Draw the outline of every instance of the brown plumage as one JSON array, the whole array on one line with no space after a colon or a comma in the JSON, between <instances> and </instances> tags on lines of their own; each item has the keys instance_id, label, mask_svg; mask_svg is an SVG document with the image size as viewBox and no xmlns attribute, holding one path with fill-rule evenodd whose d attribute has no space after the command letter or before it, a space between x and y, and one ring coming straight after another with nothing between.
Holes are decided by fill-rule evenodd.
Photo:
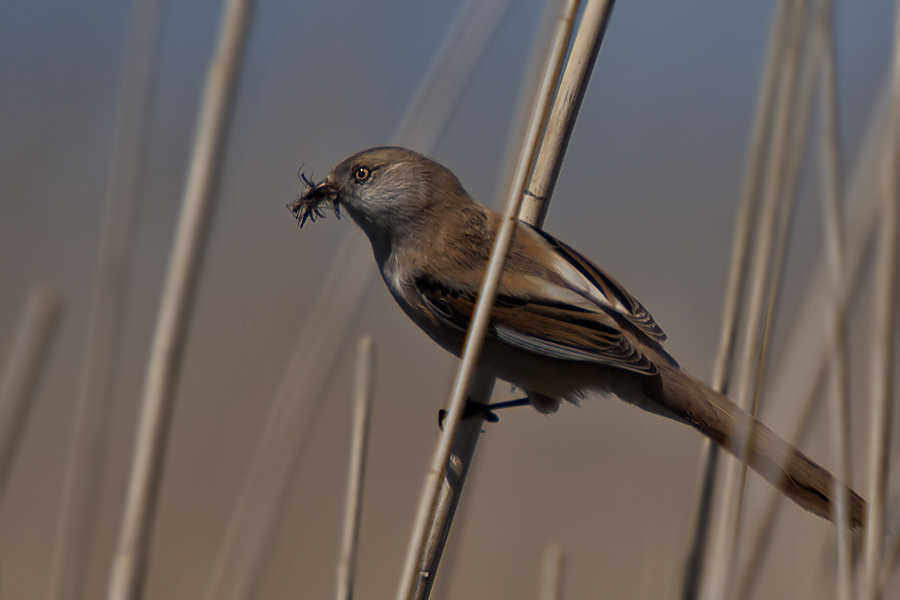
<instances>
[{"instance_id":1,"label":"brown plumage","mask_svg":"<svg viewBox=\"0 0 900 600\"><path fill-rule=\"evenodd\" d=\"M564 400L575 401L592 392L610 393L647 411L689 424L740 458L747 449L748 465L806 510L833 520L834 479L830 474L733 403L684 371L662 346L667 337L643 305L613 279L572 248L552 236L522 223L517 229L501 280L480 360L483 369L524 389L534 407L543 413L554 412ZM291 207L298 220L315 214L324 202L345 210L368 235L385 283L405 313L442 347L459 355L501 216L473 201L450 171L422 155L400 148L378 148L353 155L334 168L324 183L310 186ZM850 523L857 528L865 524L866 502L850 490ZM737 433L749 422L745 445Z\"/></svg>"}]
</instances>

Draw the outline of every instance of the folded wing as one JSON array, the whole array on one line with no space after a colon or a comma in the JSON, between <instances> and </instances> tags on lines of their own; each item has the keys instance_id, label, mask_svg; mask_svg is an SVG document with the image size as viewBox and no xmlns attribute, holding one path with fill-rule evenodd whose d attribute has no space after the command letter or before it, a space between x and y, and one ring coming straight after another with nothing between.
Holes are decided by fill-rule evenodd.
<instances>
[{"instance_id":1,"label":"folded wing","mask_svg":"<svg viewBox=\"0 0 900 600\"><path fill-rule=\"evenodd\" d=\"M663 342L668 338L644 306L619 283L596 266L584 256L564 243L547 233L529 226L530 230L539 235L551 248L557 261L556 268L572 287L576 291L589 297L593 300L614 310L654 341Z\"/></svg>"},{"instance_id":2,"label":"folded wing","mask_svg":"<svg viewBox=\"0 0 900 600\"><path fill-rule=\"evenodd\" d=\"M488 336L516 348L558 359L594 363L648 375L657 374L656 366L639 351L604 308L596 306L570 290L549 284L543 280L521 276L504 275L504 281L495 303L487 333ZM448 289L437 276L419 275L412 280L413 287L423 306L440 322L463 332L467 329L474 309L476 291L469 289ZM509 293L508 289L516 289L516 294ZM510 286L510 278L514 279L514 285Z\"/></svg>"}]
</instances>

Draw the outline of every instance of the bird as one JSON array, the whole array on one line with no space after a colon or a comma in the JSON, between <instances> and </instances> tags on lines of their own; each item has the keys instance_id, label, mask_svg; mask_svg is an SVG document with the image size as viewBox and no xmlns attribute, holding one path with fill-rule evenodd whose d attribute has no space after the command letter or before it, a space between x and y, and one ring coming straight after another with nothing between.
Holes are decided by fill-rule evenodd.
<instances>
[{"instance_id":1,"label":"bird","mask_svg":"<svg viewBox=\"0 0 900 600\"><path fill-rule=\"evenodd\" d=\"M565 242L524 222L518 221L501 278L479 361L480 369L525 391L528 402L541 413L554 413L565 400L577 404L590 394L610 394L651 413L689 425L737 457L747 456L749 466L800 506L821 517L835 521L835 477L723 395L688 373L665 349L666 334L643 305L618 282ZM301 176L307 188L288 207L301 226L325 215L323 208L348 214L369 238L384 283L405 314L440 346L459 357L502 216L475 201L451 171L425 155L401 147L379 147L356 153L337 164L325 179L317 183ZM866 501L847 488L849 523L855 530L864 527Z\"/></svg>"}]
</instances>

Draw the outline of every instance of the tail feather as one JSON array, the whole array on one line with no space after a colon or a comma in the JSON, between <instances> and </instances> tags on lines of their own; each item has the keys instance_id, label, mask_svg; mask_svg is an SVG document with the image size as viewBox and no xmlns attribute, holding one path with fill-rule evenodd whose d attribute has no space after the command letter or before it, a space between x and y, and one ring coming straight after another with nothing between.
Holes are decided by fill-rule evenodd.
<instances>
[{"instance_id":1,"label":"tail feather","mask_svg":"<svg viewBox=\"0 0 900 600\"><path fill-rule=\"evenodd\" d=\"M677 418L695 427L738 458L742 458L745 452L738 433L749 422L749 430L746 436L748 465L801 507L821 517L834 521L834 505L835 479L830 473L781 438L770 429L738 407L726 397L718 393L676 366L665 365L660 371L661 388L655 396ZM864 527L867 510L866 502L848 487L848 498L850 524L855 530Z\"/></svg>"}]
</instances>

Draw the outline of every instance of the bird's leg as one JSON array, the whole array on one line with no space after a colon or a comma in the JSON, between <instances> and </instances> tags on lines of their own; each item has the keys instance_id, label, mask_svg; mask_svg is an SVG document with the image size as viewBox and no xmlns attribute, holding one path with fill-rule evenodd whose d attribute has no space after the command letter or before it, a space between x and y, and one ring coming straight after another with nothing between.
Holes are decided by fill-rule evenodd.
<instances>
[{"instance_id":1,"label":"bird's leg","mask_svg":"<svg viewBox=\"0 0 900 600\"><path fill-rule=\"evenodd\" d=\"M493 404L487 404L476 401L470 397L467 400L463 415L463 419L478 415L488 422L495 423L499 421L499 417L493 412L496 410L529 405L530 403L528 397L510 400ZM439 429L443 430L443 425L448 412L444 409L440 409L438 416Z\"/></svg>"},{"instance_id":2,"label":"bird's leg","mask_svg":"<svg viewBox=\"0 0 900 600\"><path fill-rule=\"evenodd\" d=\"M530 405L530 399L526 396L527 397L516 399L510 400L493 404L487 405L491 411L522 406L526 406Z\"/></svg>"}]
</instances>

